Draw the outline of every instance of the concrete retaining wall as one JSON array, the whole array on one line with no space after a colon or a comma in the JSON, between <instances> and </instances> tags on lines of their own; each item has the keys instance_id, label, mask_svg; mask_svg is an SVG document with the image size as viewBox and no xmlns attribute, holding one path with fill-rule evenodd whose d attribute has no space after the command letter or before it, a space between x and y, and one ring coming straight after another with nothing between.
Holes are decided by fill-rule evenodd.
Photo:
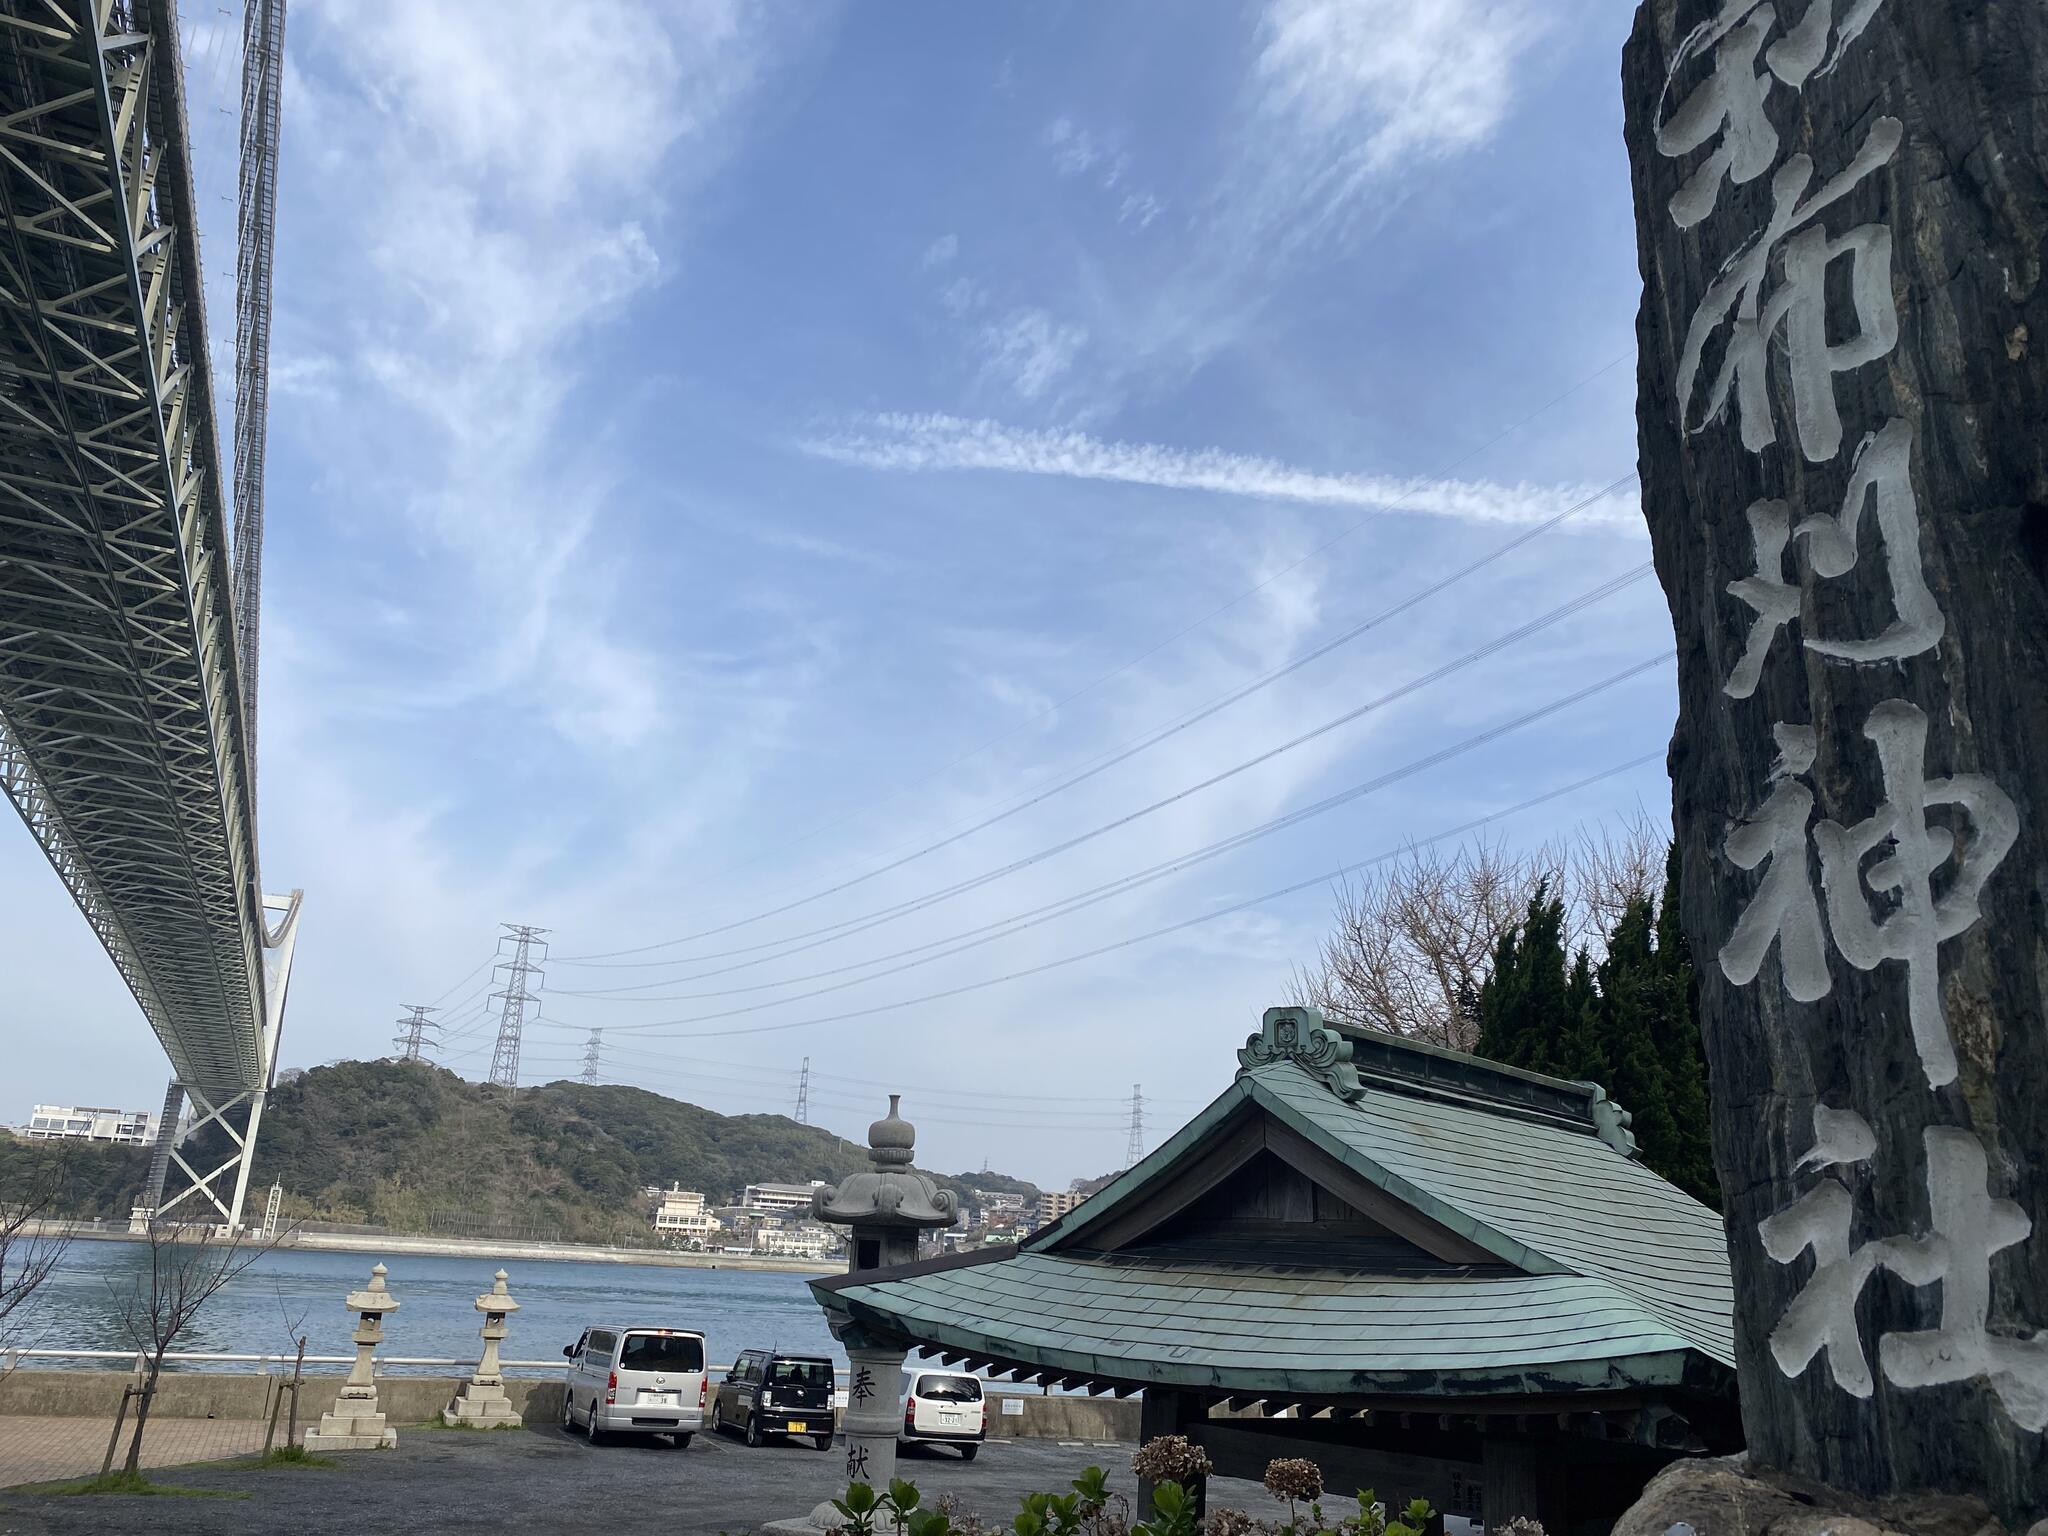
<instances>
[{"instance_id":1,"label":"concrete retaining wall","mask_svg":"<svg viewBox=\"0 0 2048 1536\"><path fill-rule=\"evenodd\" d=\"M990 1393L987 1422L990 1438L1041 1438L1082 1441L1136 1441L1140 1406L1136 1399ZM125 1384L134 1379L130 1371L23 1369L0 1379L0 1415L113 1418ZM161 1375L151 1414L171 1418L266 1419L274 1396L290 1376L170 1370ZM462 1377L393 1375L378 1378L381 1407L395 1425L416 1424L432 1420L453 1395ZM506 1376L507 1394L529 1424L555 1423L560 1419L563 1385L560 1379ZM345 1378L343 1374L308 1374L301 1387L300 1414L302 1424L330 1408ZM1021 1405L1021 1413L1003 1413L1004 1400Z\"/></svg>"},{"instance_id":2,"label":"concrete retaining wall","mask_svg":"<svg viewBox=\"0 0 2048 1536\"><path fill-rule=\"evenodd\" d=\"M130 1371L21 1369L0 1380L0 1415L112 1417L119 1407L123 1386L134 1379ZM167 1371L160 1377L151 1415L173 1418L265 1419L269 1415L273 1394L288 1386L289 1375ZM395 1424L422 1423L435 1417L465 1377L391 1376L378 1379L382 1408ZM506 1377L507 1394L532 1423L555 1422L560 1416L563 1385L558 1379ZM301 1386L300 1415L302 1422L331 1408L346 1374L307 1374Z\"/></svg>"}]
</instances>

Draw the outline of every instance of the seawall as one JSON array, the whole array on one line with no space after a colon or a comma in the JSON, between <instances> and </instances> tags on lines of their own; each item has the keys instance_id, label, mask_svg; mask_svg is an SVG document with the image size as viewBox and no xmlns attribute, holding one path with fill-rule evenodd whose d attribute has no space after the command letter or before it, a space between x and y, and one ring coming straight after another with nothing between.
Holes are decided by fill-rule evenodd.
<instances>
[{"instance_id":1,"label":"seawall","mask_svg":"<svg viewBox=\"0 0 2048 1536\"><path fill-rule=\"evenodd\" d=\"M812 1276L845 1273L846 1260L823 1260L634 1249L567 1243L458 1239L423 1235L291 1231L279 1234L275 1246L288 1249L379 1254L440 1256L514 1260L553 1260L660 1268L713 1269L779 1272ZM74 1227L69 1232L73 1240L140 1242L143 1237L120 1230ZM65 1222L42 1223L50 1232L65 1230Z\"/></svg>"},{"instance_id":2,"label":"seawall","mask_svg":"<svg viewBox=\"0 0 2048 1536\"><path fill-rule=\"evenodd\" d=\"M997 1388L988 1391L987 1427L990 1438L1134 1442L1139 1434L1139 1400L1004 1392ZM113 1419L132 1371L22 1369L0 1378L0 1415ZM289 1385L289 1374L166 1371L159 1379L152 1417L267 1420L275 1395ZM380 1403L394 1425L428 1423L450 1401L464 1376L379 1376ZM563 1382L555 1378L505 1376L505 1392L530 1426L560 1422ZM302 1382L299 1409L301 1428L331 1406L346 1376L308 1373Z\"/></svg>"}]
</instances>

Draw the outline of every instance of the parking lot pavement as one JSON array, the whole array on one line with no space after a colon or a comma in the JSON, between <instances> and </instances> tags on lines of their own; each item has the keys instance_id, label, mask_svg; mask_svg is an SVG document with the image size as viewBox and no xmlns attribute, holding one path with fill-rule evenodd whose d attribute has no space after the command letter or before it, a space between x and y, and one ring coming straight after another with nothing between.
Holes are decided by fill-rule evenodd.
<instances>
[{"instance_id":1,"label":"parking lot pavement","mask_svg":"<svg viewBox=\"0 0 2048 1536\"><path fill-rule=\"evenodd\" d=\"M458 1530L556 1532L752 1533L767 1521L797 1516L841 1490L842 1457L801 1444L774 1442L752 1451L737 1441L699 1434L685 1450L664 1440L593 1447L552 1427L499 1432L402 1429L397 1450L340 1454L330 1469L259 1468L249 1463L191 1467L153 1474L160 1483L250 1495L245 1499L50 1497L0 1490L0 1533L102 1533L123 1527L196 1536L257 1532L362 1533ZM962 1507L1006 1525L1024 1492L1059 1491L1088 1464L1101 1465L1112 1474L1112 1486L1134 1496L1130 1446L1070 1446L1041 1441L990 1441L972 1464L941 1448L905 1455L899 1469L932 1503L951 1493ZM1271 1503L1255 1484L1217 1479L1210 1504L1258 1509Z\"/></svg>"}]
</instances>

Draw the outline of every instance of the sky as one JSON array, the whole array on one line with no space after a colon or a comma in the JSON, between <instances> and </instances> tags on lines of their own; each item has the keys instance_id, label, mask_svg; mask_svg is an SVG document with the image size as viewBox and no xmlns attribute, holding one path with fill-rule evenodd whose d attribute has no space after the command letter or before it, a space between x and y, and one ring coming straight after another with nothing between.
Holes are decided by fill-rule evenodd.
<instances>
[{"instance_id":1,"label":"sky","mask_svg":"<svg viewBox=\"0 0 2048 1536\"><path fill-rule=\"evenodd\" d=\"M1328 927L1335 873L1434 838L1532 843L1670 806L1662 758L1676 709L1667 617L1632 481L1636 263L1617 74L1630 0L1286 0L1014 6L499 0L487 35L460 0L294 0L289 15L270 406L259 831L266 887L306 892L282 1063L386 1055L406 1004L436 1004L446 1066L481 1079L492 1061L502 924L548 929L541 1007L523 1031L523 1082L577 1076L598 1028L601 1074L730 1113L790 1112L808 1059L810 1119L857 1139L899 1089L928 1167L1000 1170L1052 1185L1124 1166L1134 1085L1149 1148L1230 1084L1238 1048ZM9 1121L38 1101L157 1106L167 1065L132 1000L23 828L0 825ZM229 7L188 5L188 59L213 352L231 380L235 52Z\"/></svg>"}]
</instances>

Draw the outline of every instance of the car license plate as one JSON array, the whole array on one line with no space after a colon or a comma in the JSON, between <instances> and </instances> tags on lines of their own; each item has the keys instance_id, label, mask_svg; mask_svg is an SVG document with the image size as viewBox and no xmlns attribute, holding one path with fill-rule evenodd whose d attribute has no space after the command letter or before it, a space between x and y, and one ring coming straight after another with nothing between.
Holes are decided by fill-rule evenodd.
<instances>
[{"instance_id":1,"label":"car license plate","mask_svg":"<svg viewBox=\"0 0 2048 1536\"><path fill-rule=\"evenodd\" d=\"M941 1422L944 1427L957 1427L961 1422L960 1414L953 1412L946 1412L941 1414Z\"/></svg>"},{"instance_id":2,"label":"car license plate","mask_svg":"<svg viewBox=\"0 0 2048 1536\"><path fill-rule=\"evenodd\" d=\"M642 1390L639 1395L639 1403L644 1406L675 1407L679 1404L677 1394L671 1392Z\"/></svg>"},{"instance_id":3,"label":"car license plate","mask_svg":"<svg viewBox=\"0 0 2048 1536\"><path fill-rule=\"evenodd\" d=\"M790 1421L788 1428L789 1433L804 1433L808 1431L808 1426L807 1421Z\"/></svg>"}]
</instances>

